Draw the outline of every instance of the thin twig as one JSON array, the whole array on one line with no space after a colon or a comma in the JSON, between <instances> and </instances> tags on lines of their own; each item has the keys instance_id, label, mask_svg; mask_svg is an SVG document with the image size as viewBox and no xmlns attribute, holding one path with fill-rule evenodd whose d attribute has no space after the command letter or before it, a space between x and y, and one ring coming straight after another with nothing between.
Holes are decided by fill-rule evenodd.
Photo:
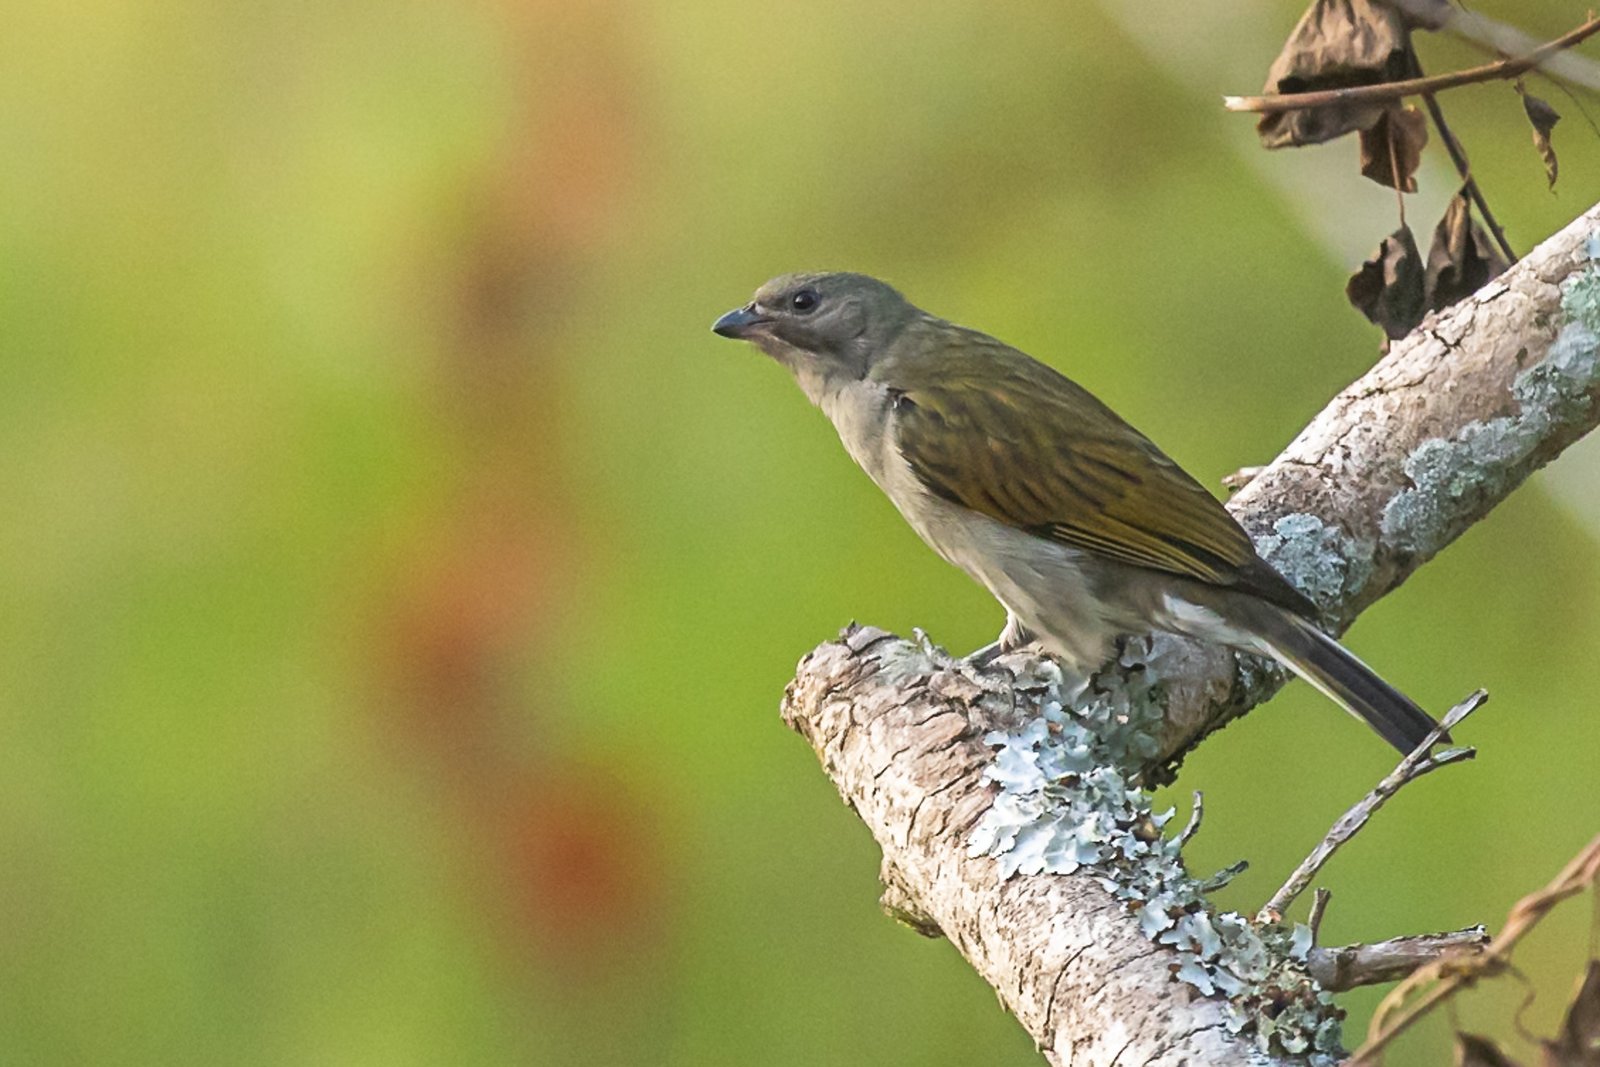
<instances>
[{"instance_id":1,"label":"thin twig","mask_svg":"<svg viewBox=\"0 0 1600 1067\"><path fill-rule=\"evenodd\" d=\"M1407 14L1415 24L1425 29L1451 33L1473 46L1502 58L1533 50L1541 41L1514 26L1490 18L1482 13L1454 7L1443 13L1432 0L1388 0L1389 4ZM1568 53L1550 57L1543 72L1554 80L1600 90L1600 66L1582 56Z\"/></svg>"},{"instance_id":2,"label":"thin twig","mask_svg":"<svg viewBox=\"0 0 1600 1067\"><path fill-rule=\"evenodd\" d=\"M1368 1039L1346 1063L1346 1067L1368 1064L1393 1040L1430 1011L1479 978L1507 968L1510 950L1560 902L1594 886L1600 879L1600 836L1596 836L1545 888L1522 898L1512 909L1503 928L1478 957L1467 958L1444 958L1416 970L1384 998L1369 1024ZM1438 983L1408 1005L1407 998L1429 982Z\"/></svg>"},{"instance_id":3,"label":"thin twig","mask_svg":"<svg viewBox=\"0 0 1600 1067\"><path fill-rule=\"evenodd\" d=\"M1482 925L1466 929L1434 934L1406 936L1372 944L1358 944L1329 948L1313 947L1306 960L1308 972L1323 990L1334 992L1344 991L1362 986L1396 981L1444 958L1470 958L1481 953L1490 940Z\"/></svg>"},{"instance_id":4,"label":"thin twig","mask_svg":"<svg viewBox=\"0 0 1600 1067\"><path fill-rule=\"evenodd\" d=\"M1239 112L1274 113L1335 105L1372 104L1395 101L1407 97L1433 93L1464 85L1515 77L1538 66L1548 57L1580 43L1600 30L1600 18L1591 18L1580 26L1524 55L1451 73L1377 84L1299 93L1279 93L1250 96L1224 96L1224 108Z\"/></svg>"},{"instance_id":5,"label":"thin twig","mask_svg":"<svg viewBox=\"0 0 1600 1067\"><path fill-rule=\"evenodd\" d=\"M1431 93L1423 95L1424 104L1463 183L1463 187L1509 264L1517 261L1518 257L1510 245L1500 225L1490 209L1472 173L1463 147L1445 122L1443 114L1435 96Z\"/></svg>"},{"instance_id":6,"label":"thin twig","mask_svg":"<svg viewBox=\"0 0 1600 1067\"><path fill-rule=\"evenodd\" d=\"M1313 894L1313 900L1307 922L1312 935L1313 944L1319 936L1321 923L1332 894L1329 889L1318 887Z\"/></svg>"},{"instance_id":7,"label":"thin twig","mask_svg":"<svg viewBox=\"0 0 1600 1067\"><path fill-rule=\"evenodd\" d=\"M1448 125L1434 93L1424 93L1422 99L1431 120L1440 137L1463 184L1463 190L1467 195L1507 260L1508 265L1517 261L1517 257L1474 177L1465 150ZM1414 77L1423 77L1423 72L1414 50L1408 49L1409 63L1408 73Z\"/></svg>"},{"instance_id":8,"label":"thin twig","mask_svg":"<svg viewBox=\"0 0 1600 1067\"><path fill-rule=\"evenodd\" d=\"M1452 709L1420 745L1405 757L1396 768L1376 785L1370 793L1341 817L1283 885L1257 914L1257 921L1263 923L1279 921L1292 903L1310 884L1318 872L1339 848L1356 834L1379 808L1405 785L1438 768L1473 757L1477 752L1470 748L1447 750L1435 756L1430 754L1433 746L1487 700L1487 692L1480 689Z\"/></svg>"},{"instance_id":9,"label":"thin twig","mask_svg":"<svg viewBox=\"0 0 1600 1067\"><path fill-rule=\"evenodd\" d=\"M1235 491L1241 489L1267 468L1263 465L1242 467L1223 477L1220 482L1231 491Z\"/></svg>"},{"instance_id":10,"label":"thin twig","mask_svg":"<svg viewBox=\"0 0 1600 1067\"><path fill-rule=\"evenodd\" d=\"M1395 131L1396 127L1396 120L1392 115L1385 127L1390 157L1391 180L1397 203L1398 220L1400 228L1406 228L1405 207L1403 183L1399 168Z\"/></svg>"},{"instance_id":11,"label":"thin twig","mask_svg":"<svg viewBox=\"0 0 1600 1067\"><path fill-rule=\"evenodd\" d=\"M1176 843L1179 850L1190 841L1199 830L1203 819L1204 810L1203 805L1203 793L1196 789L1193 793L1193 800L1191 816L1187 824L1177 837Z\"/></svg>"}]
</instances>

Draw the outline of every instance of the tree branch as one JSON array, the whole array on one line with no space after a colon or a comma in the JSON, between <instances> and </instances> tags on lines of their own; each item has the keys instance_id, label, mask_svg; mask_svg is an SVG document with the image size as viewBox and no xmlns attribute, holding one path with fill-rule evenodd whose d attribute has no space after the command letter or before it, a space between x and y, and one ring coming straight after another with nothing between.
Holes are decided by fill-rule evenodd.
<instances>
[{"instance_id":1,"label":"tree branch","mask_svg":"<svg viewBox=\"0 0 1600 1067\"><path fill-rule=\"evenodd\" d=\"M1151 638L1097 678L1087 704L1067 712L1052 702L1045 661L1019 662L1017 680L965 670L928 648L877 630L853 628L804 659L784 701L784 719L810 742L849 806L864 820L885 853L886 905L928 934L944 933L993 987L1055 1065L1301 1063L1284 1050L1309 1034L1324 1039L1309 931L1273 942L1277 970L1224 957L1230 937L1255 953L1240 921L1210 916L1187 886L1129 869L1145 863L1180 868L1177 851L1109 762L1072 769L1052 764L1047 781L1104 800L1106 820L1075 836L1005 840L991 779L1043 773L1042 756L1011 745L995 758L993 729L1077 741L1084 721L1096 721L1096 738L1121 732L1118 753L1142 759L1145 781L1157 779L1197 740L1271 694L1283 677L1257 660L1165 636ZM1475 296L1428 319L1365 376L1341 394L1229 505L1270 560L1339 626L1400 582L1600 419L1600 276L1589 255L1600 221L1597 205ZM1276 1034L1240 1022L1238 1000L1245 995L1269 1001L1271 1024L1298 1015L1309 1028ZM1029 859L993 858L1012 845L1036 849ZM980 846L972 835L981 822L989 835ZM1246 986L1230 1004L1219 993Z\"/></svg>"},{"instance_id":2,"label":"tree branch","mask_svg":"<svg viewBox=\"0 0 1600 1067\"><path fill-rule=\"evenodd\" d=\"M1223 103L1227 110L1239 112L1274 113L1317 107L1391 102L1412 96L1431 94L1469 84L1513 78L1539 66L1552 56L1581 42L1600 31L1600 18L1591 18L1580 26L1526 54L1459 71L1392 82L1299 93L1279 93L1250 96L1225 96Z\"/></svg>"},{"instance_id":3,"label":"tree branch","mask_svg":"<svg viewBox=\"0 0 1600 1067\"><path fill-rule=\"evenodd\" d=\"M1435 934L1405 936L1371 944L1311 949L1307 963L1310 972L1324 990L1343 991L1362 986L1396 981L1445 958L1458 959L1471 958L1481 954L1490 940L1484 927L1477 926L1461 930Z\"/></svg>"},{"instance_id":4,"label":"tree branch","mask_svg":"<svg viewBox=\"0 0 1600 1067\"><path fill-rule=\"evenodd\" d=\"M1477 11L1469 11L1451 4L1441 4L1434 0L1389 0L1389 5L1405 12L1416 25L1430 30L1448 32L1477 47L1502 57L1531 52L1543 42L1515 26L1497 21ZM1540 73L1559 82L1600 90L1600 66L1576 53L1562 52L1547 57L1541 66Z\"/></svg>"},{"instance_id":5,"label":"tree branch","mask_svg":"<svg viewBox=\"0 0 1600 1067\"><path fill-rule=\"evenodd\" d=\"M1435 94L1429 91L1422 94L1423 103L1462 183L1462 187L1497 244L1507 263L1514 263L1518 258L1473 174L1464 148L1448 124ZM1418 77L1423 76L1415 51L1410 51L1409 56L1410 73Z\"/></svg>"},{"instance_id":6,"label":"tree branch","mask_svg":"<svg viewBox=\"0 0 1600 1067\"><path fill-rule=\"evenodd\" d=\"M1600 205L1584 213L1475 295L1427 318L1364 376L1342 392L1227 505L1273 564L1323 609L1330 628L1339 633L1362 611L1438 553L1537 470L1600 423L1600 280L1590 256L1590 240L1600 229ZM1269 696L1286 678L1275 666L1171 637L1158 636L1150 658L1170 666L1155 764L1176 760L1199 739Z\"/></svg>"},{"instance_id":7,"label":"tree branch","mask_svg":"<svg viewBox=\"0 0 1600 1067\"><path fill-rule=\"evenodd\" d=\"M1257 917L1258 922L1277 922L1286 914L1289 907L1310 884L1320 870L1340 847L1354 837L1376 811L1406 785L1436 769L1474 756L1476 750L1471 748L1451 749L1437 755L1431 755L1432 746L1487 700L1487 692L1480 689L1446 715L1423 743L1401 760L1396 770L1384 778L1359 802L1342 816L1282 886L1262 908Z\"/></svg>"}]
</instances>

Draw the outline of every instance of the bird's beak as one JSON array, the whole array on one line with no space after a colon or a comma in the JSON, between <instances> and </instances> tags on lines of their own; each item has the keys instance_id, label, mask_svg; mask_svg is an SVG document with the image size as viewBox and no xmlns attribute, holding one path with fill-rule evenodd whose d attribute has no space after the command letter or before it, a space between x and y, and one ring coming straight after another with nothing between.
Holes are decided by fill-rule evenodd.
<instances>
[{"instance_id":1,"label":"bird's beak","mask_svg":"<svg viewBox=\"0 0 1600 1067\"><path fill-rule=\"evenodd\" d=\"M736 339L745 338L755 329L769 321L756 312L754 303L728 312L715 321L712 327L713 332L724 337Z\"/></svg>"}]
</instances>

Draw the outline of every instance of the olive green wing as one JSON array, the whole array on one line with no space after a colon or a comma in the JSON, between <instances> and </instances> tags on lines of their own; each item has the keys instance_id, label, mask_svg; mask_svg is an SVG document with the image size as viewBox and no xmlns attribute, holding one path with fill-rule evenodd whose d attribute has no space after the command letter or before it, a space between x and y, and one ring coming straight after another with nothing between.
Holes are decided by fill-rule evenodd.
<instances>
[{"instance_id":1,"label":"olive green wing","mask_svg":"<svg viewBox=\"0 0 1600 1067\"><path fill-rule=\"evenodd\" d=\"M1093 396L1057 372L985 336L964 331L960 345L900 366L892 389L897 447L921 482L938 496L1039 536L1121 562L1248 590L1304 614L1314 608L1258 556L1248 535L1217 500L1154 445Z\"/></svg>"}]
</instances>

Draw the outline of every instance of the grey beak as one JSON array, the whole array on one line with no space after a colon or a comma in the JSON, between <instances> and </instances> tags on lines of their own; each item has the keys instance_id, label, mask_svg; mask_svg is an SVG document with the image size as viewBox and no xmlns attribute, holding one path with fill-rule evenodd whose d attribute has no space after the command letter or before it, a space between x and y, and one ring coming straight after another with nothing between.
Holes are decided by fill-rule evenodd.
<instances>
[{"instance_id":1,"label":"grey beak","mask_svg":"<svg viewBox=\"0 0 1600 1067\"><path fill-rule=\"evenodd\" d=\"M716 320L712 327L713 332L724 337L738 339L745 337L753 328L767 321L754 310L754 303L743 307L729 311Z\"/></svg>"}]
</instances>

